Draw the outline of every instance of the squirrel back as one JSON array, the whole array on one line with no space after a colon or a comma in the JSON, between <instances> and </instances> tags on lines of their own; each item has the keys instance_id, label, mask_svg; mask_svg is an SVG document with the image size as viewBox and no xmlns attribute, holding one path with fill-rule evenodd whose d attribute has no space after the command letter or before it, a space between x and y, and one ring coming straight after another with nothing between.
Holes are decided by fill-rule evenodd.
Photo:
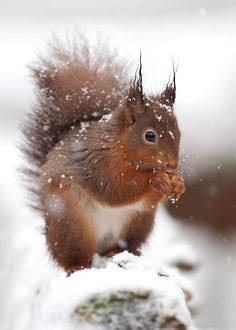
<instances>
[{"instance_id":1,"label":"squirrel back","mask_svg":"<svg viewBox=\"0 0 236 330\"><path fill-rule=\"evenodd\" d=\"M111 113L117 107L128 87L127 72L127 61L119 57L117 50L109 48L105 40L98 39L95 45L91 45L82 34L78 36L67 37L66 43L55 36L53 41L48 44L46 55L40 55L37 62L30 66L32 78L36 86L36 99L33 107L33 111L29 114L22 129L24 137L24 144L22 148L28 159L31 165L23 170L31 179L38 176L39 169L45 162L48 154L72 126L82 121L95 121L100 119L103 115Z\"/></svg>"}]
</instances>

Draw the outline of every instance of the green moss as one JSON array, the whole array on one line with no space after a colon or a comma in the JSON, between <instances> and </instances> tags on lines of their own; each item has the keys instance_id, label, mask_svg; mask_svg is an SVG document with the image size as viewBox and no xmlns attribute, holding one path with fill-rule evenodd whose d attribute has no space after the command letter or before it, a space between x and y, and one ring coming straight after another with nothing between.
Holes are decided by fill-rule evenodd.
<instances>
[{"instance_id":1,"label":"green moss","mask_svg":"<svg viewBox=\"0 0 236 330\"><path fill-rule=\"evenodd\" d=\"M131 292L121 291L123 292L112 293L106 294L108 295L98 296L91 299L85 304L81 305L76 308L75 313L79 314L84 320L89 321L95 313L96 314L100 314L105 311L113 311L120 307L120 306L128 303L132 303L137 300L145 300L149 298L150 293L149 291L135 292Z\"/></svg>"},{"instance_id":2,"label":"green moss","mask_svg":"<svg viewBox=\"0 0 236 330\"><path fill-rule=\"evenodd\" d=\"M146 290L137 292L129 291L122 291L99 294L93 297L77 307L74 314L78 322L78 329L82 323L87 323L94 325L94 329L96 329L96 325L101 325L108 330L141 330L145 329L152 330L162 329L169 330L187 330L187 328L177 316L167 315L160 317L157 306L157 298L151 291Z\"/></svg>"}]
</instances>

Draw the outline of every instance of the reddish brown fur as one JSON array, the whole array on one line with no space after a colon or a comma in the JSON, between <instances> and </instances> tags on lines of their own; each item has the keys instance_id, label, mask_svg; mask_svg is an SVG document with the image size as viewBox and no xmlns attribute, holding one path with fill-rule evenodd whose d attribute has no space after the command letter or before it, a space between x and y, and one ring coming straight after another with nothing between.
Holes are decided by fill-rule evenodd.
<instances>
[{"instance_id":1,"label":"reddish brown fur","mask_svg":"<svg viewBox=\"0 0 236 330\"><path fill-rule=\"evenodd\" d=\"M125 238L124 238L127 243L127 250L130 252L135 254L138 249L140 248L141 244L145 242L149 234L153 228L154 222L155 212L151 211L145 211L139 213L134 216L133 216L131 221L125 229L123 234ZM144 225L145 222L145 227Z\"/></svg>"},{"instance_id":2,"label":"reddish brown fur","mask_svg":"<svg viewBox=\"0 0 236 330\"><path fill-rule=\"evenodd\" d=\"M88 267L94 254L100 250L103 255L123 249L118 246L119 238L127 243L126 249L135 253L151 232L157 203L174 194L177 198L184 192L184 185L181 176L174 171L178 166L180 133L173 111L175 96L175 77L162 94L147 96L143 94L141 67L140 63L139 77L128 89L125 75L125 65L113 59L113 52L104 53L104 48L97 49L92 55L88 44L83 38L79 45L69 43L65 51L58 39L51 47L49 58L41 58L39 67L32 69L36 81L38 100L33 113L27 122L24 130L27 142L25 149L34 166L30 172L36 185L41 209L46 221L46 236L48 245L53 257L68 273L82 267ZM144 137L147 129L155 133L157 142L148 144ZM96 217L96 211L105 214L99 229ZM117 217L121 211L124 223L119 229ZM113 113L111 118L102 116L108 113ZM113 231L110 221L116 221ZM106 234L106 226L110 227ZM84 92L86 85L88 89Z\"/></svg>"},{"instance_id":3,"label":"reddish brown fur","mask_svg":"<svg viewBox=\"0 0 236 330\"><path fill-rule=\"evenodd\" d=\"M128 88L127 73L127 63L122 59L117 59L118 51L110 49L107 43L103 40L98 39L96 45L92 47L83 35L74 36L69 37L68 36L66 43L55 37L53 41L48 45L48 52L45 56L40 55L38 61L31 65L31 70L33 79L36 86L36 101L33 111L28 117L23 128L23 132L25 136L25 143L23 149L28 158L35 166L26 169L27 173L33 176L38 175L37 169L45 163L47 155L54 146L72 126L81 121L97 120L103 115L109 113L118 106L121 98Z\"/></svg>"},{"instance_id":4,"label":"reddish brown fur","mask_svg":"<svg viewBox=\"0 0 236 330\"><path fill-rule=\"evenodd\" d=\"M96 251L95 241L93 236L86 223L86 218L81 210L78 209L76 203L76 194L73 190L73 187L64 187L58 192L58 188L53 186L43 195L42 202L45 206L44 198L48 199L50 195L57 194L64 202L66 206L66 214L62 213L53 218L53 214L45 214L46 226L46 236L48 245L53 257L55 258L60 265L66 269L70 269L73 267L87 267L90 265L91 257ZM83 230L80 230L82 226ZM79 218L78 215L78 211L79 211Z\"/></svg>"}]
</instances>

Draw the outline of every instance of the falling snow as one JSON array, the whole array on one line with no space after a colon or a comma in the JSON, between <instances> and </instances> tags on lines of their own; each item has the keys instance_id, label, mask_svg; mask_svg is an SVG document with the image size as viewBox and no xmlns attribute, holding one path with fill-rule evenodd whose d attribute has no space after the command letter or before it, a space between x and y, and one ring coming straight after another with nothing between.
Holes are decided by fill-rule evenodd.
<instances>
[{"instance_id":1,"label":"falling snow","mask_svg":"<svg viewBox=\"0 0 236 330\"><path fill-rule=\"evenodd\" d=\"M112 119L112 115L114 114L110 113L105 115L100 119L100 122L108 122Z\"/></svg>"}]
</instances>

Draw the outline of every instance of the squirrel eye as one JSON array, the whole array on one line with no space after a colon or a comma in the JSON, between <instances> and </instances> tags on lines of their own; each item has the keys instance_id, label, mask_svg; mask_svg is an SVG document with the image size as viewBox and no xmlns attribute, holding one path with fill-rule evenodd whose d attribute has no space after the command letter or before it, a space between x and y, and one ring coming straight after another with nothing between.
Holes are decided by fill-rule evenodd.
<instances>
[{"instance_id":1,"label":"squirrel eye","mask_svg":"<svg viewBox=\"0 0 236 330\"><path fill-rule=\"evenodd\" d=\"M145 132L144 137L146 141L152 144L156 142L156 136L155 132L154 132L150 130L149 130Z\"/></svg>"}]
</instances>

